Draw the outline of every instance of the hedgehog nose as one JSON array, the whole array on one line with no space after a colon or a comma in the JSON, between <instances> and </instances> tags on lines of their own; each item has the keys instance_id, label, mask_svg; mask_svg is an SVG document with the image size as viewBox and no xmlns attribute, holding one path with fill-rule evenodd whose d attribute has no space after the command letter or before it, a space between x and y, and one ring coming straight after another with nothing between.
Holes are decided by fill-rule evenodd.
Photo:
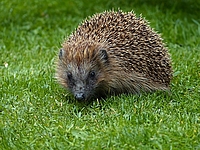
<instances>
[{"instance_id":1,"label":"hedgehog nose","mask_svg":"<svg viewBox=\"0 0 200 150\"><path fill-rule=\"evenodd\" d=\"M75 96L75 98L79 101L80 101L85 99L85 97L84 93L77 93Z\"/></svg>"}]
</instances>

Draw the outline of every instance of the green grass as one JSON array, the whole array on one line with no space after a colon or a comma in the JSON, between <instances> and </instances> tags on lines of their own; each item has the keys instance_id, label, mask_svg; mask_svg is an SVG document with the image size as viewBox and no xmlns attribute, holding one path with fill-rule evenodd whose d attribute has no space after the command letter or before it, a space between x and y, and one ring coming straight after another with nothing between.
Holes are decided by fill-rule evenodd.
<instances>
[{"instance_id":1,"label":"green grass","mask_svg":"<svg viewBox=\"0 0 200 150\"><path fill-rule=\"evenodd\" d=\"M80 149L174 149L200 149L200 22L199 15L200 5L199 1L191 0L179 0L174 2L160 1L157 0L152 2L146 0L126 1L114 0L116 1L99 0L92 2L88 0L49 1L45 0L26 1L24 0L12 1L0 0L0 7L0 99L0 149ZM54 62L61 44L66 36L70 34L81 21L86 17L98 12L112 9L116 9L120 8L124 11L134 10L137 15L142 14L149 21L151 26L161 34L168 47L172 57L174 73L174 77L171 86L171 93L169 94L162 92L150 93L146 93L142 95L129 95L113 96L101 101L95 101L88 105L80 104L74 101L56 82L54 78L55 68Z\"/></svg>"}]
</instances>

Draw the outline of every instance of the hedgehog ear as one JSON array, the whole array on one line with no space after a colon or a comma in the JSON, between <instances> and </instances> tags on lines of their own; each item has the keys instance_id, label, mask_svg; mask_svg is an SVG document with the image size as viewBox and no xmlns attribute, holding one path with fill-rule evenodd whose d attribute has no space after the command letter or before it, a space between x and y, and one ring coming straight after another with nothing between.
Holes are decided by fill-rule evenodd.
<instances>
[{"instance_id":1,"label":"hedgehog ear","mask_svg":"<svg viewBox=\"0 0 200 150\"><path fill-rule=\"evenodd\" d=\"M64 54L64 52L63 48L61 48L59 54L59 59L61 60Z\"/></svg>"},{"instance_id":2,"label":"hedgehog ear","mask_svg":"<svg viewBox=\"0 0 200 150\"><path fill-rule=\"evenodd\" d=\"M106 62L108 62L108 55L106 50L104 49L100 49L99 54L100 52L100 58Z\"/></svg>"}]
</instances>

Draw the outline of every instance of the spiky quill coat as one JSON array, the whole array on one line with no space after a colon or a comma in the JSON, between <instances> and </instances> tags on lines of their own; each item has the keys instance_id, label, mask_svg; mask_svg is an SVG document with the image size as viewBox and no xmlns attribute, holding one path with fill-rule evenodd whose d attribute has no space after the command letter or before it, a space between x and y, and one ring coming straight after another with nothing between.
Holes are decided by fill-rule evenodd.
<instances>
[{"instance_id":1,"label":"spiky quill coat","mask_svg":"<svg viewBox=\"0 0 200 150\"><path fill-rule=\"evenodd\" d=\"M75 32L72 33L63 44L59 54L59 59L57 63L57 67L56 76L58 81L73 94L77 99L84 100L90 99L96 97L101 97L110 94L133 93L139 93L142 91L167 90L169 89L169 85L172 77L172 71L170 59L167 49L163 43L161 37L151 28L146 20L141 17L138 17L132 12L125 13L121 11L116 12L114 11L109 11L103 13L97 14L89 18L79 25Z\"/></svg>"}]
</instances>

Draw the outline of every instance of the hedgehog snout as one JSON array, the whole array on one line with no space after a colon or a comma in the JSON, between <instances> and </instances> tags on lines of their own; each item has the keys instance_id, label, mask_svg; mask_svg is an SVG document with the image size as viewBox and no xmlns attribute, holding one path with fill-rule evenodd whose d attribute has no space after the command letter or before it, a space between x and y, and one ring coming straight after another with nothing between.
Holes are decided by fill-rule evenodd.
<instances>
[{"instance_id":1,"label":"hedgehog snout","mask_svg":"<svg viewBox=\"0 0 200 150\"><path fill-rule=\"evenodd\" d=\"M78 101L82 101L86 99L85 88L85 86L83 82L80 81L75 85L73 93L74 96Z\"/></svg>"},{"instance_id":2,"label":"hedgehog snout","mask_svg":"<svg viewBox=\"0 0 200 150\"><path fill-rule=\"evenodd\" d=\"M75 98L79 101L85 100L85 94L82 92L77 93L75 94Z\"/></svg>"}]
</instances>

